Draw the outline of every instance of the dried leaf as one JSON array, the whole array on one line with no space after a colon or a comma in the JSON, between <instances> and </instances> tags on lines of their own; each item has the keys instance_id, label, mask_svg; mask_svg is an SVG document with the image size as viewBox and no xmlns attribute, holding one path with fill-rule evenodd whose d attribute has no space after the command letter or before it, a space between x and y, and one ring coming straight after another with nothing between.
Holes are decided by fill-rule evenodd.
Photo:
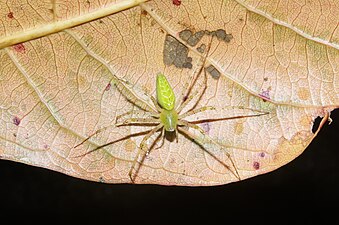
<instances>
[{"instance_id":1,"label":"dried leaf","mask_svg":"<svg viewBox=\"0 0 339 225\"><path fill-rule=\"evenodd\" d=\"M114 126L116 117L137 107L115 86L117 79L124 79L130 91L141 97L144 103L152 105L149 95L155 96L155 75L160 72L166 75L179 102L186 98L187 87L202 66L206 68L208 86L204 89L202 71L193 87L192 92L205 90L199 100L195 95L196 107L212 106L221 110L211 112L207 111L191 116L189 121L206 120L198 124L214 142L204 142L211 155L200 146L182 135L178 135L178 143L174 140L166 140L160 148L160 140L143 161L135 177L135 183L153 183L167 185L215 185L238 181L235 171L244 179L269 172L289 162L302 153L328 119L330 111L339 106L339 5L335 0L323 2L311 0L302 5L292 1L221 1L173 1L169 0L145 1L122 0L108 2L104 4L91 0L79 2L54 0L49 2L34 1L29 4L25 1L0 3L1 24L0 35L0 100L2 119L0 123L0 158L46 168L84 179L110 183L120 183L131 182L128 174L143 136L125 136L149 130L147 126ZM317 132L312 134L313 120L319 116L324 118ZM255 110L266 113L260 116L238 118L251 114ZM93 151L96 147L119 139L123 140ZM209 121L209 118L233 117L232 119ZM235 164L233 169L228 153ZM193 107L193 102L184 109ZM142 118L151 115L139 114ZM209 55L202 61L207 51Z\"/></svg>"}]
</instances>

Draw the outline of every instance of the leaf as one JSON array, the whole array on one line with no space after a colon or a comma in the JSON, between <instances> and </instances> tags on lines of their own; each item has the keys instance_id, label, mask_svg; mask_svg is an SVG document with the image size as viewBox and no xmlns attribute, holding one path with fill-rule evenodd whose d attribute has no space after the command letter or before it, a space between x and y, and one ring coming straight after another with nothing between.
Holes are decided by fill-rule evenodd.
<instances>
[{"instance_id":1,"label":"leaf","mask_svg":"<svg viewBox=\"0 0 339 225\"><path fill-rule=\"evenodd\" d=\"M155 81L157 72L165 74L173 88L177 98L182 100L187 90L187 83L201 66L201 59L209 42L211 46L205 64L208 77L206 90L196 106L213 106L224 109L213 113L207 111L194 115L200 118L221 117L233 117L250 114L244 108L268 112L261 116L216 121L198 124L217 144L206 144L212 155L207 153L198 145L180 134L178 142L166 140L161 148L153 149L143 162L136 176L135 183L151 183L167 185L215 185L238 181L226 152L230 155L242 180L269 172L291 161L303 152L329 118L329 113L339 105L339 41L338 24L339 6L336 1L319 2L311 0L302 5L292 1L213 1L147 1L114 1L102 4L92 0L75 3L69 1L0 3L1 24L0 35L0 101L2 118L0 122L0 158L46 168L84 179L112 183L131 182L128 173L143 136L124 138L128 135L146 130L150 127L130 126L114 127L116 117L135 108L114 85L117 78L128 81L133 91L151 104L150 100L144 91L155 97ZM324 117L317 132L312 133L313 120L318 116ZM94 148L120 138L124 140L87 154ZM202 79L198 78L193 90L203 90ZM227 162L229 170L218 161ZM101 132L95 132L105 127Z\"/></svg>"}]
</instances>

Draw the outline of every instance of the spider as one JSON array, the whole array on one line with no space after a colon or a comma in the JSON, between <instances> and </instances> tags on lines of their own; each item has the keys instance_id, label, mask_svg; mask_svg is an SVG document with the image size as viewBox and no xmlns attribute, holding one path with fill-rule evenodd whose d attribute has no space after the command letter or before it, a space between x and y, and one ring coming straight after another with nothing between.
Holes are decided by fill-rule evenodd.
<instances>
[{"instance_id":1,"label":"spider","mask_svg":"<svg viewBox=\"0 0 339 225\"><path fill-rule=\"evenodd\" d=\"M156 77L156 98L145 93L145 95L149 97L153 103L154 108L148 104L140 97L131 90L128 82L115 77L114 84L122 95L130 102L137 106L141 110L133 110L117 116L115 126L135 126L150 125L154 126L150 131L134 134L137 135L145 134L140 143L138 150L128 174L131 182L134 183L135 179L144 159L150 152L155 143L158 139L155 140L150 148L147 143L154 134L160 131L162 139L162 144L156 148L161 148L165 140L165 135L175 135L177 143L179 133L195 142L204 151L211 156L227 169L239 180L241 179L237 169L229 153L224 149L227 156L231 163L231 167L219 159L203 146L209 142L216 145L223 149L224 147L208 136L204 130L195 123L185 120L185 118L204 111L213 110L219 110L212 106L204 106L196 109L196 105L203 95L207 87L207 79L206 70L204 69L203 89L198 94L198 91L191 93L192 88L204 67L206 55L202 65L193 76L192 81L185 96L180 104L176 104L176 97L172 88L165 75L160 73ZM133 134L120 139L112 141L103 145L97 147L84 154L87 154L102 148L133 136ZM182 113L183 109L197 96L198 101L187 111ZM260 116L266 113L255 110L256 114L245 116L240 116L235 118ZM141 115L141 112L150 114L148 117L139 117L123 118L132 115ZM193 129L199 132L203 137L202 139L188 130ZM212 121L231 119L235 117L225 118L213 119ZM140 165L135 174L133 172L137 163ZM137 161L142 153L142 162ZM91 137L91 136L76 146L78 146ZM98 130L95 134L99 132Z\"/></svg>"}]
</instances>

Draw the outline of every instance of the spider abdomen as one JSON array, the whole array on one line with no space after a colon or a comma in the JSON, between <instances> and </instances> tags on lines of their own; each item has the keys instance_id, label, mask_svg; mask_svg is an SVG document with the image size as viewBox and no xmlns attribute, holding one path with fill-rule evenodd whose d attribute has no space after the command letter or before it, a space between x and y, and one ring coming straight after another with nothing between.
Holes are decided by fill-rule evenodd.
<instances>
[{"instance_id":1,"label":"spider abdomen","mask_svg":"<svg viewBox=\"0 0 339 225\"><path fill-rule=\"evenodd\" d=\"M174 108L175 104L175 96L173 90L170 85L166 78L163 74L159 74L158 73L156 82L157 98L158 102L162 108L167 110L171 110Z\"/></svg>"}]
</instances>

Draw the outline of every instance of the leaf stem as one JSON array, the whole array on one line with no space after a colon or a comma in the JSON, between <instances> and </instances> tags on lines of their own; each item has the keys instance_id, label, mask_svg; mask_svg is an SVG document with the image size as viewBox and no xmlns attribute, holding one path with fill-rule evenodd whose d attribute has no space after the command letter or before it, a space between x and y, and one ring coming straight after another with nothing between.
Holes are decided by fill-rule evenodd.
<instances>
[{"instance_id":1,"label":"leaf stem","mask_svg":"<svg viewBox=\"0 0 339 225\"><path fill-rule=\"evenodd\" d=\"M117 3L105 8L72 18L68 20L65 20L46 24L42 26L36 27L33 29L27 30L20 32L15 33L9 36L4 37L0 39L0 49L13 45L34 39L38 38L64 30L73 27L92 21L96 19L100 18L122 11L136 6L149 0L126 0Z\"/></svg>"}]
</instances>

